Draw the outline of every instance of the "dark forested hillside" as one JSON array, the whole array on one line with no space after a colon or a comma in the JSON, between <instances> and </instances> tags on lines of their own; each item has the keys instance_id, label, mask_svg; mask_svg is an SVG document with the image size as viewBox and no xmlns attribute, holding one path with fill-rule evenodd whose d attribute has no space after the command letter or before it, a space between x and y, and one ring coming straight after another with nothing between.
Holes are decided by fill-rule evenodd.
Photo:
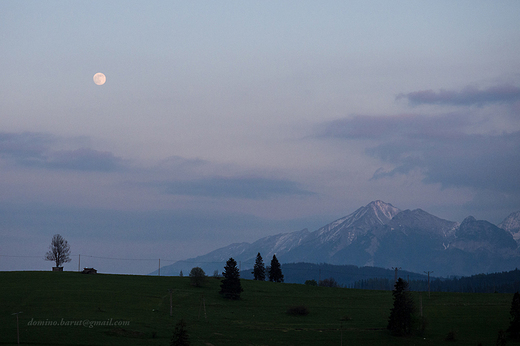
<instances>
[{"instance_id":1,"label":"dark forested hillside","mask_svg":"<svg viewBox=\"0 0 520 346\"><path fill-rule=\"evenodd\" d=\"M333 278L340 286L350 288L376 290L393 290L396 270L376 267L360 267L353 265L341 265L302 263L289 263L282 265L282 271L286 283L296 283L303 284L308 280L321 280ZM516 269L511 271L486 274L481 274L465 277L452 277L448 278L430 277L430 291L437 292L500 293L512 293L520 291L520 270ZM398 268L397 276L409 282L411 291L428 291L428 284L427 275L402 270ZM252 270L241 271L241 277L247 279L253 279Z\"/></svg>"},{"instance_id":2,"label":"dark forested hillside","mask_svg":"<svg viewBox=\"0 0 520 346\"><path fill-rule=\"evenodd\" d=\"M323 263L319 264L307 263L286 263L282 265L282 272L287 283L298 283L302 284L309 280L315 280L317 281L325 279L334 278L340 286L349 287L356 282L362 280L366 280L378 278L384 278L393 281L395 274L395 270L376 267L360 267L353 265L335 265ZM397 274L405 279L416 280L426 279L426 275L405 271L399 270ZM247 279L253 279L252 270L241 271L241 277Z\"/></svg>"},{"instance_id":3,"label":"dark forested hillside","mask_svg":"<svg viewBox=\"0 0 520 346\"><path fill-rule=\"evenodd\" d=\"M446 279L442 278L430 278L430 291L434 292L456 292L479 293L512 293L520 291L520 270L516 269L514 271L486 274L480 274L467 277L453 278ZM384 290L391 290L393 287L393 279L382 276L378 278L361 279L349 287L361 289ZM421 279L409 279L410 289L414 291L428 291L428 284L427 280Z\"/></svg>"}]
</instances>

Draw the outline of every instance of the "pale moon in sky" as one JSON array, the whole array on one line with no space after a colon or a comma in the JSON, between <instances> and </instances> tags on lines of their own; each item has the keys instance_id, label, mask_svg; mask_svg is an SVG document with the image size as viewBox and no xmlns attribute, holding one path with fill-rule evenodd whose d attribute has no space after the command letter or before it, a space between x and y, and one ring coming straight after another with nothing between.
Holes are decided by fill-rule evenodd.
<instances>
[{"instance_id":1,"label":"pale moon in sky","mask_svg":"<svg viewBox=\"0 0 520 346\"><path fill-rule=\"evenodd\" d=\"M102 73L96 73L93 77L94 83L98 85L103 85L106 81L106 76Z\"/></svg>"}]
</instances>

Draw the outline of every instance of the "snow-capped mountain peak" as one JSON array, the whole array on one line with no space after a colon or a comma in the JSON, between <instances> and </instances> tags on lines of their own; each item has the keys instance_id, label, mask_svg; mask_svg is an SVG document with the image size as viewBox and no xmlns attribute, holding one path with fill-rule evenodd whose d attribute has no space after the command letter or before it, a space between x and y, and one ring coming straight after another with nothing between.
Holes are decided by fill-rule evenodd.
<instances>
[{"instance_id":1,"label":"snow-capped mountain peak","mask_svg":"<svg viewBox=\"0 0 520 346\"><path fill-rule=\"evenodd\" d=\"M370 203L365 207L371 208L375 215L379 220L381 224L385 224L401 211L401 210L388 203L386 203L380 200L377 200Z\"/></svg>"},{"instance_id":2,"label":"snow-capped mountain peak","mask_svg":"<svg viewBox=\"0 0 520 346\"><path fill-rule=\"evenodd\" d=\"M512 234L514 239L519 243L520 243L520 211L518 211L511 214L503 221L497 226L511 233Z\"/></svg>"}]
</instances>

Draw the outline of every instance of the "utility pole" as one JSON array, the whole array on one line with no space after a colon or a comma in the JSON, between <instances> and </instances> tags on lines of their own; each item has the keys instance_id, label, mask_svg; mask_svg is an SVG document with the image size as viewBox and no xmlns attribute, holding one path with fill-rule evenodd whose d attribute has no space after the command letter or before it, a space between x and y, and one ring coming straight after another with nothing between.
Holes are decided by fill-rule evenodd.
<instances>
[{"instance_id":1,"label":"utility pole","mask_svg":"<svg viewBox=\"0 0 520 346\"><path fill-rule=\"evenodd\" d=\"M398 270L403 269L400 267L393 267L391 268L395 270L394 284L396 281L397 283L398 274Z\"/></svg>"},{"instance_id":2,"label":"utility pole","mask_svg":"<svg viewBox=\"0 0 520 346\"><path fill-rule=\"evenodd\" d=\"M16 315L17 323L17 344L20 345L19 330L19 319L18 315L23 312L19 311L21 312L11 314L14 315Z\"/></svg>"},{"instance_id":3,"label":"utility pole","mask_svg":"<svg viewBox=\"0 0 520 346\"><path fill-rule=\"evenodd\" d=\"M424 271L424 273L427 273L428 277L428 293L430 299L430 273L433 273L433 271Z\"/></svg>"},{"instance_id":4,"label":"utility pole","mask_svg":"<svg viewBox=\"0 0 520 346\"><path fill-rule=\"evenodd\" d=\"M422 318L423 314L423 309L422 298L422 294L421 292L419 297L420 299L420 315Z\"/></svg>"},{"instance_id":5,"label":"utility pole","mask_svg":"<svg viewBox=\"0 0 520 346\"><path fill-rule=\"evenodd\" d=\"M158 272L158 276L160 276L160 266L161 268L160 264L160 260L159 258L159 263Z\"/></svg>"},{"instance_id":6,"label":"utility pole","mask_svg":"<svg viewBox=\"0 0 520 346\"><path fill-rule=\"evenodd\" d=\"M79 253L78 258L79 258L78 261L78 272L82 271L80 269L81 266L80 265L80 256L81 256Z\"/></svg>"},{"instance_id":7,"label":"utility pole","mask_svg":"<svg viewBox=\"0 0 520 346\"><path fill-rule=\"evenodd\" d=\"M205 300L204 295L202 295L201 298L201 304L199 308L199 312L198 319L200 319L200 315L202 307L204 310L204 316L206 321L207 319L206 311Z\"/></svg>"},{"instance_id":8,"label":"utility pole","mask_svg":"<svg viewBox=\"0 0 520 346\"><path fill-rule=\"evenodd\" d=\"M170 317L172 317L172 297L173 289L168 289L170 297Z\"/></svg>"},{"instance_id":9,"label":"utility pole","mask_svg":"<svg viewBox=\"0 0 520 346\"><path fill-rule=\"evenodd\" d=\"M341 323L340 332L340 346L343 346L343 323Z\"/></svg>"}]
</instances>

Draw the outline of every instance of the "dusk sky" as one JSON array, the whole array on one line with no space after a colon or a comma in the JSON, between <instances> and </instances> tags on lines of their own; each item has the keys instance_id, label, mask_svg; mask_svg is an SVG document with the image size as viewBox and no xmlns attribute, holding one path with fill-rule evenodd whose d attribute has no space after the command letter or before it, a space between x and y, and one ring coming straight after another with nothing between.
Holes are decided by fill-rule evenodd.
<instances>
[{"instance_id":1,"label":"dusk sky","mask_svg":"<svg viewBox=\"0 0 520 346\"><path fill-rule=\"evenodd\" d=\"M73 257L64 270L77 270L79 253L82 267L93 266L101 272L146 274L157 269L159 257L163 266L237 242L252 242L267 235L318 228L378 199L402 209L420 208L439 217L460 222L469 215L497 223L520 208L520 1L130 1L34 1L4 0L0 2L0 65L3 77L0 90L0 270L50 270L52 263L42 260L54 234L59 233L69 242ZM92 79L97 71L106 74L106 84L97 86Z\"/></svg>"}]
</instances>

